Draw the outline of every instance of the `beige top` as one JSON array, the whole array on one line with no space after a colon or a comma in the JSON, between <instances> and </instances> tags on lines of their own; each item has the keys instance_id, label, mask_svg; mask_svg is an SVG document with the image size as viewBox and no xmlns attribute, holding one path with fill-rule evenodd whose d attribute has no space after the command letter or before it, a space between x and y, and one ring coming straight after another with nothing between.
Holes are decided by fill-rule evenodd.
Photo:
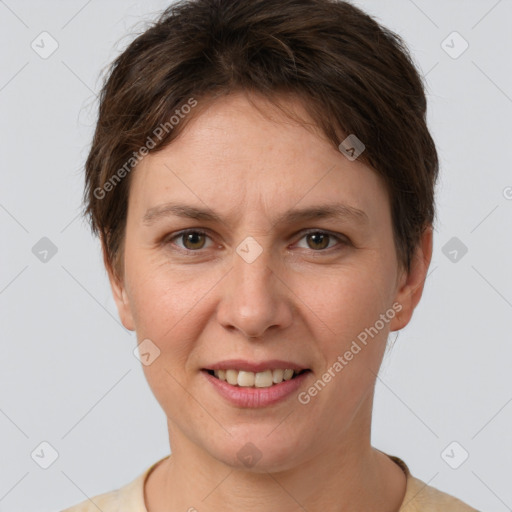
<instances>
[{"instance_id":1,"label":"beige top","mask_svg":"<svg viewBox=\"0 0 512 512\"><path fill-rule=\"evenodd\" d=\"M478 512L478 511L459 500L428 485L411 475L407 466L402 460L397 457L387 455L402 468L407 478L406 494L398 512ZM144 496L144 483L149 474L161 460L148 468L134 480L119 489L95 496L60 512L96 512L100 511L105 512L147 512Z\"/></svg>"}]
</instances>

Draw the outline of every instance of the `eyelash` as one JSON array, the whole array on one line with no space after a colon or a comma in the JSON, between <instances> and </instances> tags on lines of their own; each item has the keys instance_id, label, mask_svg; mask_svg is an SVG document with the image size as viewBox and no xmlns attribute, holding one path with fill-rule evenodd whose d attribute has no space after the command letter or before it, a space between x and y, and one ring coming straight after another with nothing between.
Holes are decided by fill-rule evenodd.
<instances>
[{"instance_id":1,"label":"eyelash","mask_svg":"<svg viewBox=\"0 0 512 512\"><path fill-rule=\"evenodd\" d=\"M345 237L343 238L331 232L318 229L308 229L310 230L303 231L300 240L311 234L318 234L325 235L337 241L339 246L349 245L349 240ZM211 239L209 232L198 228L194 229L189 229L183 230L169 237L166 237L163 241L164 245L172 244L174 240L179 239L191 233L203 235ZM178 246L178 250L188 254L195 253L199 253L205 249L203 248L194 250L183 248ZM310 249L311 251L316 253L329 252L334 248L336 251L336 246L318 250Z\"/></svg>"}]
</instances>

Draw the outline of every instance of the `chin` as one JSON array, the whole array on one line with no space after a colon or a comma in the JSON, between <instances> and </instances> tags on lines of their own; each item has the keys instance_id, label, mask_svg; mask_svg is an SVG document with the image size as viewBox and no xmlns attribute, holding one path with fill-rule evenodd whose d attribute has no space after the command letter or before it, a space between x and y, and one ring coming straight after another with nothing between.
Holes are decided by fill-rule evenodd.
<instances>
[{"instance_id":1,"label":"chin","mask_svg":"<svg viewBox=\"0 0 512 512\"><path fill-rule=\"evenodd\" d=\"M221 443L215 446L213 450L210 443L207 447L211 456L220 462L235 469L256 473L261 473L285 471L297 465L297 446L301 444L288 437L286 439L288 443L276 436L268 435L275 426L271 428L266 425L261 430L251 427L250 432L238 432L236 436L224 438L225 444Z\"/></svg>"}]
</instances>

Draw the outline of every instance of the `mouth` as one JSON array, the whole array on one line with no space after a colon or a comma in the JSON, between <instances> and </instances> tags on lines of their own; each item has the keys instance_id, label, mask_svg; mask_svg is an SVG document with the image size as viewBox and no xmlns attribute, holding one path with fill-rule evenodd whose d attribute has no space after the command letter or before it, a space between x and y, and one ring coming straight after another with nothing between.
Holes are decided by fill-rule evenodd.
<instances>
[{"instance_id":1,"label":"mouth","mask_svg":"<svg viewBox=\"0 0 512 512\"><path fill-rule=\"evenodd\" d=\"M277 368L275 369L269 369L257 372L247 371L235 369L204 369L202 370L218 380L226 382L233 386L244 388L267 388L279 385L283 382L293 380L302 374L312 371L308 369L304 369L298 370Z\"/></svg>"}]
</instances>

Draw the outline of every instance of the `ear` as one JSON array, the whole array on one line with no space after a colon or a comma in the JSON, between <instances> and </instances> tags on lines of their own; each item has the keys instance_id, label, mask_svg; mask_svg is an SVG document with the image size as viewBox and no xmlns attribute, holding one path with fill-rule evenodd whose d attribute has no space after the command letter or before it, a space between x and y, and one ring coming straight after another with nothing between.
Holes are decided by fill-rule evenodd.
<instances>
[{"instance_id":1,"label":"ear","mask_svg":"<svg viewBox=\"0 0 512 512\"><path fill-rule=\"evenodd\" d=\"M104 263L108 276L115 303L122 323L125 328L131 331L135 331L135 325L132 314L128 295L125 286L123 276L118 276L112 266L112 263L108 260L104 243L102 239L102 250Z\"/></svg>"},{"instance_id":2,"label":"ear","mask_svg":"<svg viewBox=\"0 0 512 512\"><path fill-rule=\"evenodd\" d=\"M402 308L397 313L390 323L390 330L395 331L400 330L408 324L419 301L422 295L425 281L432 256L433 244L433 231L432 226L428 226L424 231L412 259L409 273L403 271L399 278L397 292L395 300Z\"/></svg>"}]
</instances>

